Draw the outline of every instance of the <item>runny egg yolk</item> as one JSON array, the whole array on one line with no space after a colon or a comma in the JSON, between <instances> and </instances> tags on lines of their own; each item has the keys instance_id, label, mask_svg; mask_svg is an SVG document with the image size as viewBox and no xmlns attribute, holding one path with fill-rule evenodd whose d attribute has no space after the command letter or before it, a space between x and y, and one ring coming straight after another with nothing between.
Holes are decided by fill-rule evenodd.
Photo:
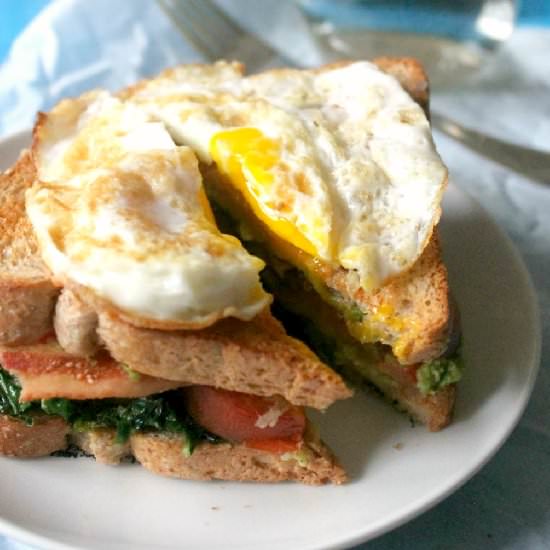
<instances>
[{"instance_id":1,"label":"runny egg yolk","mask_svg":"<svg viewBox=\"0 0 550 550\"><path fill-rule=\"evenodd\" d=\"M287 170L285 166L280 159L280 145L275 141L266 137L257 128L237 128L216 133L212 136L209 149L213 159L221 173L228 177L231 183L241 192L256 216L281 238L313 256L317 255L316 248L306 236L289 220L282 217L274 217L273 210L267 212L262 203L262 197L273 196L273 187L275 183L275 177L283 177Z\"/></svg>"}]
</instances>

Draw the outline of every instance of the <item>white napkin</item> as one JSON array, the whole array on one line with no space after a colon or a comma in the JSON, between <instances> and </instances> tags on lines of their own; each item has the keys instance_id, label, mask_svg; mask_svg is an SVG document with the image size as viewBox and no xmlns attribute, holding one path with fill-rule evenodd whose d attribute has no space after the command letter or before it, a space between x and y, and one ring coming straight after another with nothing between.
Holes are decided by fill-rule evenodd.
<instances>
[{"instance_id":1,"label":"white napkin","mask_svg":"<svg viewBox=\"0 0 550 550\"><path fill-rule=\"evenodd\" d=\"M90 88L101 87L116 90L146 76L151 76L166 67L180 63L202 60L202 56L185 40L156 2L149 0L120 1L106 0L57 0L42 12L16 40L6 62L0 68L0 136L30 127L37 111L47 109L64 97L77 95ZM308 65L318 64L322 61L300 12L292 2L241 0L224 0L223 9L236 16L244 27L259 32L273 47L285 49L285 55ZM288 49L290 35L293 39Z\"/></svg>"}]
</instances>

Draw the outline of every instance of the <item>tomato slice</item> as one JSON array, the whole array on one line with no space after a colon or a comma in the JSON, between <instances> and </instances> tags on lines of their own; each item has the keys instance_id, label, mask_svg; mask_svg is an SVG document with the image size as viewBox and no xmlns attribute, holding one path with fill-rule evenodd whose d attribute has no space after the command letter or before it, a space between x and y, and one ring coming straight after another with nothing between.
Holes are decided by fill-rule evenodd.
<instances>
[{"instance_id":1,"label":"tomato slice","mask_svg":"<svg viewBox=\"0 0 550 550\"><path fill-rule=\"evenodd\" d=\"M387 359L379 364L380 369L402 384L409 385L416 384L416 374L420 364L408 365L401 365L394 359Z\"/></svg>"},{"instance_id":2,"label":"tomato slice","mask_svg":"<svg viewBox=\"0 0 550 550\"><path fill-rule=\"evenodd\" d=\"M216 435L235 442L277 440L287 440L294 443L301 441L305 430L306 418L302 408L291 405L280 397L263 397L215 388L207 386L192 386L183 389L187 410L197 423Z\"/></svg>"}]
</instances>

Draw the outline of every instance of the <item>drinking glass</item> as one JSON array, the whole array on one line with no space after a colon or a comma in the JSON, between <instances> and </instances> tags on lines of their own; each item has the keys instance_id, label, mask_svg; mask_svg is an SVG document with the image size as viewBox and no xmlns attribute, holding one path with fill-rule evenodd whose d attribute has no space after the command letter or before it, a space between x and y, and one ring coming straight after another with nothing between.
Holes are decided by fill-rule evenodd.
<instances>
[{"instance_id":1,"label":"drinking glass","mask_svg":"<svg viewBox=\"0 0 550 550\"><path fill-rule=\"evenodd\" d=\"M440 85L459 79L478 69L497 47L512 34L518 6L514 0L338 0L296 0L328 56L332 58L370 58L382 55L411 56L419 58L427 68L433 82Z\"/></svg>"}]
</instances>

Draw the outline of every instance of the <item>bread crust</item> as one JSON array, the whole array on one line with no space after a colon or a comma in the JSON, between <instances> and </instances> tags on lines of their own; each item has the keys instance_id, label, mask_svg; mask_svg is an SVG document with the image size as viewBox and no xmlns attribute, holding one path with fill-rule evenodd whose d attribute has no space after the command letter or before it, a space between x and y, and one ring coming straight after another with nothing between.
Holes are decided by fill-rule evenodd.
<instances>
[{"instance_id":1,"label":"bread crust","mask_svg":"<svg viewBox=\"0 0 550 550\"><path fill-rule=\"evenodd\" d=\"M307 457L303 463L289 455L281 455L250 448L243 444L231 444L227 443L215 444L203 443L197 446L191 456L187 457L182 453L182 441L180 437L166 434L137 434L131 437L131 446L134 457L145 467L156 474L183 479L206 480L225 480L267 482L276 482L288 480L311 485L319 485L328 483L341 484L346 481L346 474L325 445L318 441L306 440L301 450L302 454Z\"/></svg>"},{"instance_id":2,"label":"bread crust","mask_svg":"<svg viewBox=\"0 0 550 550\"><path fill-rule=\"evenodd\" d=\"M0 455L22 458L30 458L46 456L58 450L66 448L70 429L64 420L59 417L36 415L32 426L28 426L23 422L5 415L0 415Z\"/></svg>"},{"instance_id":3,"label":"bread crust","mask_svg":"<svg viewBox=\"0 0 550 550\"><path fill-rule=\"evenodd\" d=\"M423 65L418 59L410 57L396 57L382 56L373 59L373 63L377 65L380 69L396 78L413 99L422 107L429 119L429 106L430 90L428 77Z\"/></svg>"},{"instance_id":4,"label":"bread crust","mask_svg":"<svg viewBox=\"0 0 550 550\"><path fill-rule=\"evenodd\" d=\"M20 278L16 279L10 278L0 279L0 345L10 345L15 346L35 342L51 331L53 312L59 290L52 285L50 281L38 278L28 279Z\"/></svg>"},{"instance_id":5,"label":"bread crust","mask_svg":"<svg viewBox=\"0 0 550 550\"><path fill-rule=\"evenodd\" d=\"M69 353L82 356L91 357L95 355L100 349L100 344L98 340L97 331L98 320L96 312L81 300L72 292L68 288L64 288L57 301L55 309L54 322L54 327L57 339L62 348Z\"/></svg>"},{"instance_id":6,"label":"bread crust","mask_svg":"<svg viewBox=\"0 0 550 550\"><path fill-rule=\"evenodd\" d=\"M189 457L183 453L184 438L178 435L166 433L134 433L126 443L116 443L115 430L105 429L71 433L68 424L59 417L39 415L31 427L18 420L0 414L0 454L5 456L30 458L44 456L67 448L69 441L103 464L115 465L131 455L147 469L154 473L179 479L200 480L218 479L223 480L265 482L294 481L312 485L328 483L340 484L348 480L345 472L330 451L308 427L299 457L272 453L251 448L241 443L224 443L216 444L200 442Z\"/></svg>"},{"instance_id":7,"label":"bread crust","mask_svg":"<svg viewBox=\"0 0 550 550\"><path fill-rule=\"evenodd\" d=\"M2 220L2 229L0 233L0 345L16 345L33 342L41 337L52 329L52 315L58 290L50 279L50 274L40 258L32 227L26 216L25 209L25 191L33 183L35 176L34 164L28 151L23 151L19 159L13 167L0 175L0 192L2 196L0 203L0 220Z\"/></svg>"},{"instance_id":8,"label":"bread crust","mask_svg":"<svg viewBox=\"0 0 550 550\"><path fill-rule=\"evenodd\" d=\"M103 312L99 314L99 334L113 357L138 372L169 380L177 380L189 384L204 384L235 391L265 396L280 395L293 404L323 409L336 400L350 397L352 393L340 376L322 362L301 342L287 335L279 322L275 320L269 312L265 311L252 322L245 322L234 319L227 319L201 331L163 331L139 328Z\"/></svg>"}]
</instances>

